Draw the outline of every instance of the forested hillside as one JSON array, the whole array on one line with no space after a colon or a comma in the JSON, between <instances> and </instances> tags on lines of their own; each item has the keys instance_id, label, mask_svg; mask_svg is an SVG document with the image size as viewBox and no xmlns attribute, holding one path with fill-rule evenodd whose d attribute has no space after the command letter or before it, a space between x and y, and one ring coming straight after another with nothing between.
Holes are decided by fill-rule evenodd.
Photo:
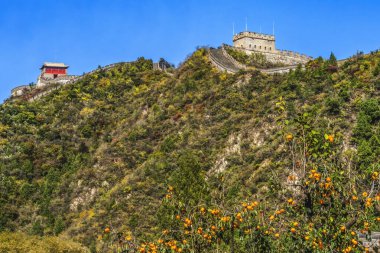
<instances>
[{"instance_id":1,"label":"forested hillside","mask_svg":"<svg viewBox=\"0 0 380 253\"><path fill-rule=\"evenodd\" d=\"M352 252L364 249L354 241L359 230L366 234L379 229L379 210L380 100L380 53L356 56L339 66L333 54L328 61L319 58L287 74L266 75L256 71L242 71L234 75L220 72L210 64L206 49L198 49L172 75L152 69L152 61L140 58L133 63L121 64L106 71L99 71L82 79L74 84L65 86L33 102L28 102L21 99L9 100L0 106L0 231L5 232L0 237L16 232L40 236L62 236L80 243L93 252L109 252L113 249L139 248L140 252L200 252L280 252L329 252L351 248ZM156 244L140 244L150 241Z\"/></svg>"}]
</instances>

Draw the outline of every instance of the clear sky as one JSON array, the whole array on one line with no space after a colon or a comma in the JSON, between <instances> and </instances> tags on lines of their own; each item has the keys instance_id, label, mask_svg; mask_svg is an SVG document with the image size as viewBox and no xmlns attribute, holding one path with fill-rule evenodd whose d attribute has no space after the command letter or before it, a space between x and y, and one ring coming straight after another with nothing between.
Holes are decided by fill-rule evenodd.
<instances>
[{"instance_id":1,"label":"clear sky","mask_svg":"<svg viewBox=\"0 0 380 253\"><path fill-rule=\"evenodd\" d=\"M366 52L380 48L380 1L374 0L244 0L175 0L0 0L0 102L9 96L12 87L36 81L40 67L44 61L58 61L70 65L69 74L81 74L102 65L123 61L130 61L142 56L156 60L162 57L173 63L178 64L198 46L206 45L216 47L224 43L232 44L232 24L235 23L235 32L244 31L246 17L249 30L272 34L272 26L275 21L276 48L291 50L307 54L315 57L320 56L327 57L331 51L335 53L338 59L353 55L359 50Z\"/></svg>"}]
</instances>

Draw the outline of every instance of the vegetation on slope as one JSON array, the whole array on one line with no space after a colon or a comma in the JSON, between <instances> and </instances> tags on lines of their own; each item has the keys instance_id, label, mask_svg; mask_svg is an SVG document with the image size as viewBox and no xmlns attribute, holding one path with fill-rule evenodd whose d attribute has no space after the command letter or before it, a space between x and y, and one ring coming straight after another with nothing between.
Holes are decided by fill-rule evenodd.
<instances>
[{"instance_id":1,"label":"vegetation on slope","mask_svg":"<svg viewBox=\"0 0 380 253\"><path fill-rule=\"evenodd\" d=\"M49 237L29 236L25 234L17 232L18 233L8 233L4 232L0 234L0 252L13 253L23 252L24 253L49 253L53 252L58 253L88 253L88 250L77 243L72 242L59 237Z\"/></svg>"},{"instance_id":2,"label":"vegetation on slope","mask_svg":"<svg viewBox=\"0 0 380 253\"><path fill-rule=\"evenodd\" d=\"M378 170L379 147L378 142L380 111L378 94L380 87L380 57L378 53L353 59L338 68L334 57L326 61L319 58L309 63L305 70L298 69L290 74L267 76L253 70L232 75L217 72L208 61L205 49L199 49L172 76L153 70L151 61L140 59L134 63L120 65L112 69L91 75L75 84L64 87L35 102L13 101L0 106L0 189L0 229L7 231L23 230L35 235L63 235L68 236L99 252L119 247L119 242L125 247L141 241L158 239L166 229L164 240L178 240L183 235L172 232L184 227L185 218L192 218L192 223L200 221L204 229L221 225L215 223L209 210L219 209L220 215L234 217L243 210L240 202L261 203L256 207L269 219L278 210L284 209L286 213L282 219L273 218L273 226L262 225L275 229L268 240L264 237L249 237L236 243L235 252L244 252L254 240L264 238L262 243L273 249L293 239L290 229L290 222L299 222L303 227L296 231L299 235L286 251L307 247L303 237L305 219L312 219L316 225L325 224L323 217L333 217L333 222L326 224L327 237L310 235L312 239L321 239L324 246L321 251L329 249L325 241L356 214L362 214L349 229L371 231L378 228L376 221L378 205L377 199L378 183L372 177ZM239 237L238 231L246 231L244 223L240 229L225 235L222 242L199 248L206 251L218 246L225 250L231 250L231 238ZM333 182L330 191L339 194L332 198L320 199L320 182L327 183L327 177ZM320 175L318 183L312 181L313 190L304 186L308 176ZM298 204L295 213L283 205L290 197ZM309 193L313 204L308 210L303 204ZM207 219L198 218L201 206L207 210ZM370 208L365 208L366 197L361 196L366 191L371 199ZM345 238L333 247L349 247ZM297 179L303 190L292 186L291 180ZM352 194L360 198L356 203L351 203ZM279 239L272 238L277 232L285 235ZM309 218L310 211L316 214ZM310 239L310 250L314 250ZM292 138L286 142L289 133Z\"/></svg>"},{"instance_id":3,"label":"vegetation on slope","mask_svg":"<svg viewBox=\"0 0 380 253\"><path fill-rule=\"evenodd\" d=\"M280 63L273 63L267 60L266 56L264 54L256 52L257 53L253 53L250 55L246 54L245 52L237 49L229 48L225 48L229 55L230 55L237 61L248 66L262 69L266 69L270 68L286 66L284 64Z\"/></svg>"}]
</instances>

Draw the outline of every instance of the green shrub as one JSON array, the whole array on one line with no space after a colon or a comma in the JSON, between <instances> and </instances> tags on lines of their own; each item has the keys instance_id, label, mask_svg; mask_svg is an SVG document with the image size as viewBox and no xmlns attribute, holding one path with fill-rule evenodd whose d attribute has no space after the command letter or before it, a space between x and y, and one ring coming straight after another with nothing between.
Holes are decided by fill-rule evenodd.
<instances>
[{"instance_id":1,"label":"green shrub","mask_svg":"<svg viewBox=\"0 0 380 253\"><path fill-rule=\"evenodd\" d=\"M326 109L329 114L336 115L340 114L341 108L341 103L342 103L340 99L334 98L328 98L325 103Z\"/></svg>"}]
</instances>

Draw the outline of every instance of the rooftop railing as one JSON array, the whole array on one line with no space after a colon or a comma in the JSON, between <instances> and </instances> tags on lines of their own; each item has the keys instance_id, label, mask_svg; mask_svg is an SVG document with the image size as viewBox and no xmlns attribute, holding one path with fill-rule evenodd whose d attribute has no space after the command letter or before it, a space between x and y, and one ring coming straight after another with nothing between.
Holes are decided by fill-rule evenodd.
<instances>
[{"instance_id":1,"label":"rooftop railing","mask_svg":"<svg viewBox=\"0 0 380 253\"><path fill-rule=\"evenodd\" d=\"M245 31L247 32L242 32L237 34L233 36L233 41L240 39L244 37L260 38L263 39L271 40L275 40L275 36L273 35L265 34L261 33L251 32Z\"/></svg>"}]
</instances>

